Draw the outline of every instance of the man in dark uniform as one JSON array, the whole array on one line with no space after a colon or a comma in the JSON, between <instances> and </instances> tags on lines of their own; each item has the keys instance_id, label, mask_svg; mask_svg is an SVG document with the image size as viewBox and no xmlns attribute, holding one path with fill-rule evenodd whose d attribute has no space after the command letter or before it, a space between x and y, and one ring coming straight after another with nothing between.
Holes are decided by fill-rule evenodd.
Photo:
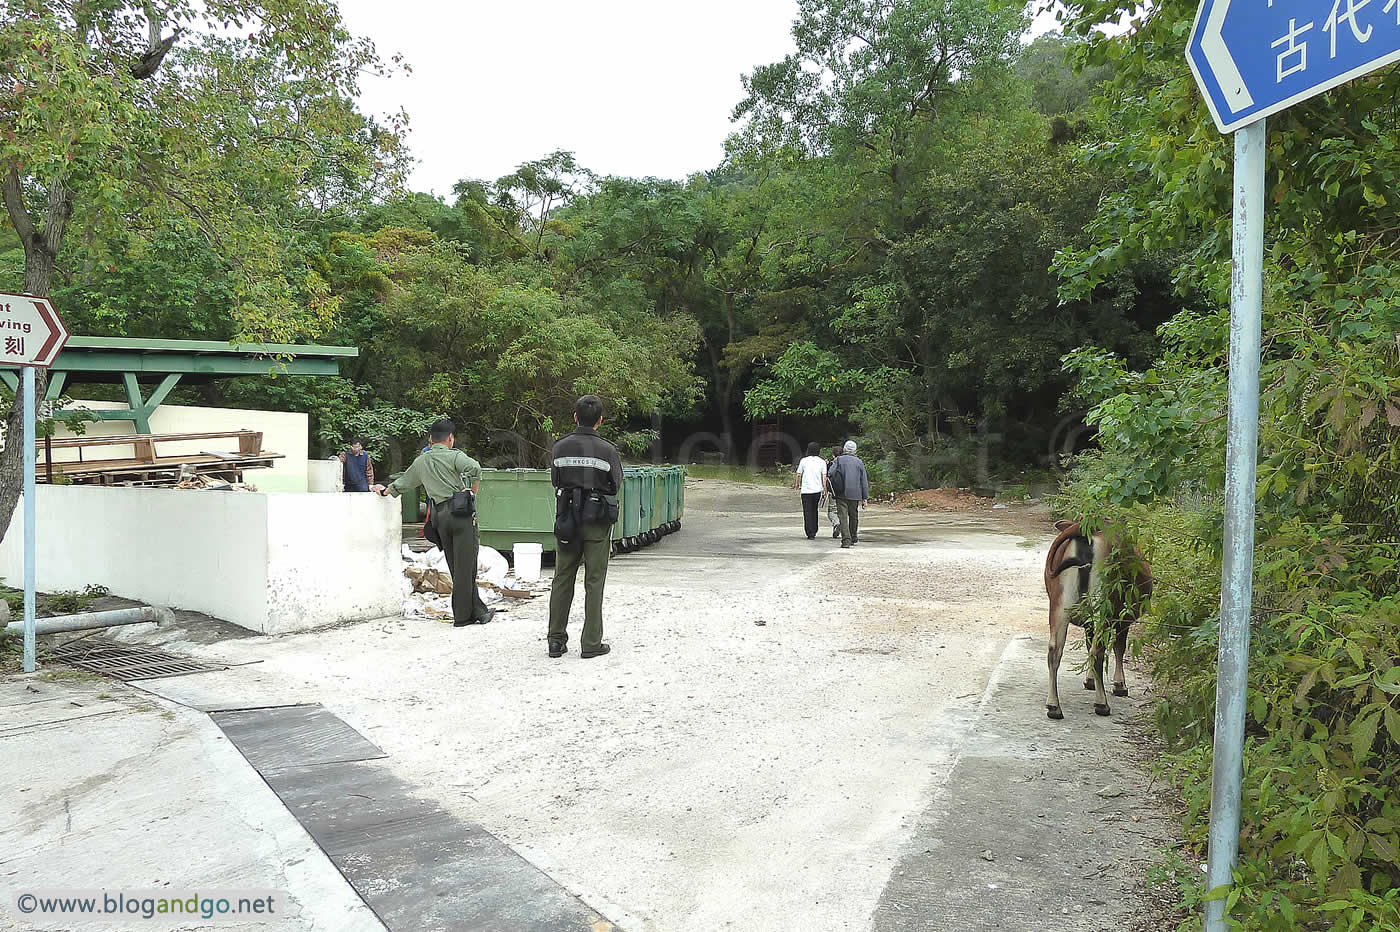
<instances>
[{"instance_id":1,"label":"man in dark uniform","mask_svg":"<svg viewBox=\"0 0 1400 932\"><path fill-rule=\"evenodd\" d=\"M556 493L557 511L556 535L565 527L569 539L557 538L556 563L551 589L548 635L548 656L557 658L567 651L567 627L579 566L584 566L585 616L580 645L583 659L607 654L611 647L603 641L602 605L611 543L611 528L616 516L616 497L622 484L622 465L616 446L598 436L597 429L602 423L603 405L598 397L590 394L577 399L575 413L576 430L554 444L551 474Z\"/></svg>"},{"instance_id":2,"label":"man in dark uniform","mask_svg":"<svg viewBox=\"0 0 1400 932\"><path fill-rule=\"evenodd\" d=\"M454 626L488 623L496 611L484 605L476 585L479 543L474 497L479 487L481 468L477 461L455 448L454 426L449 419L441 419L433 424L430 434L431 446L413 462L407 471L387 486L377 485L372 488L381 495L397 496L422 486L431 502L431 517L439 537L453 583L452 599Z\"/></svg>"}]
</instances>

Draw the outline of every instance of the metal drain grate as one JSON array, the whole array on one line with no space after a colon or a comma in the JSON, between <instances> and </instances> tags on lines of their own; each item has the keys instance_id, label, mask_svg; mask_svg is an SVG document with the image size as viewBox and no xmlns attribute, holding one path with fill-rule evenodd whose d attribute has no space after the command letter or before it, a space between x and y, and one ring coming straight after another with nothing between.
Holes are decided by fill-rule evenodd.
<instances>
[{"instance_id":1,"label":"metal drain grate","mask_svg":"<svg viewBox=\"0 0 1400 932\"><path fill-rule=\"evenodd\" d=\"M224 664L213 665L153 648L121 644L96 638L85 638L68 642L52 649L51 658L91 672L109 676L124 681L140 680L222 670L229 668Z\"/></svg>"}]
</instances>

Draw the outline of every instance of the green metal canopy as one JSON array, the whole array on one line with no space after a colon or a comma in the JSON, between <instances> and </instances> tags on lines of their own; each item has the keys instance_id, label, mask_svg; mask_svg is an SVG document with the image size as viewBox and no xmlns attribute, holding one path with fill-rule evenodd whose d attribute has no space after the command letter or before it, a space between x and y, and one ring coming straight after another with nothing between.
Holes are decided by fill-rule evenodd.
<instances>
[{"instance_id":1,"label":"green metal canopy","mask_svg":"<svg viewBox=\"0 0 1400 932\"><path fill-rule=\"evenodd\" d=\"M221 378L255 375L338 376L340 360L358 357L357 347L277 344L234 344L216 341L140 339L72 336L51 366L46 399L57 400L67 386L77 384L123 384L129 407L125 409L90 411L91 416L104 420L133 420L138 433L150 433L149 417L180 381L202 383ZM0 380L13 391L18 391L18 368L0 365ZM149 395L142 398L142 382L156 385Z\"/></svg>"}]
</instances>

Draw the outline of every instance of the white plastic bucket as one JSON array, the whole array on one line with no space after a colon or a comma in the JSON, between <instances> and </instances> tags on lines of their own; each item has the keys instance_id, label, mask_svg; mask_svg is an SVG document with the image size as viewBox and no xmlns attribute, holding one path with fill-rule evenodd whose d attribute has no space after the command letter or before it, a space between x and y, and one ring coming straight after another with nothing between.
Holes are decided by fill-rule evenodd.
<instances>
[{"instance_id":1,"label":"white plastic bucket","mask_svg":"<svg viewBox=\"0 0 1400 932\"><path fill-rule=\"evenodd\" d=\"M534 582L539 579L541 570L542 552L542 545L537 543L527 543L519 542L514 544L513 549L515 561L515 574L517 579L523 582Z\"/></svg>"}]
</instances>

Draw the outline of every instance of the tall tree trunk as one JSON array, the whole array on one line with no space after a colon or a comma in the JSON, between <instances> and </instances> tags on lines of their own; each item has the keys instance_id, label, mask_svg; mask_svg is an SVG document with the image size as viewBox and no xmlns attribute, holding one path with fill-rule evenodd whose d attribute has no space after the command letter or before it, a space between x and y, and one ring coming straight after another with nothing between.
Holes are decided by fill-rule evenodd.
<instances>
[{"instance_id":1,"label":"tall tree trunk","mask_svg":"<svg viewBox=\"0 0 1400 932\"><path fill-rule=\"evenodd\" d=\"M25 204L23 187L16 168L11 164L0 179L0 189L11 224L22 243L25 254L25 293L36 296L47 296L50 290L58 253L72 209L71 194L60 179L49 185L43 226L37 229ZM0 540L6 535L22 491L23 479L23 407L21 390L12 403L6 421L5 445L0 454ZM47 370L36 371L35 387L36 401L44 397L47 384Z\"/></svg>"}]
</instances>

